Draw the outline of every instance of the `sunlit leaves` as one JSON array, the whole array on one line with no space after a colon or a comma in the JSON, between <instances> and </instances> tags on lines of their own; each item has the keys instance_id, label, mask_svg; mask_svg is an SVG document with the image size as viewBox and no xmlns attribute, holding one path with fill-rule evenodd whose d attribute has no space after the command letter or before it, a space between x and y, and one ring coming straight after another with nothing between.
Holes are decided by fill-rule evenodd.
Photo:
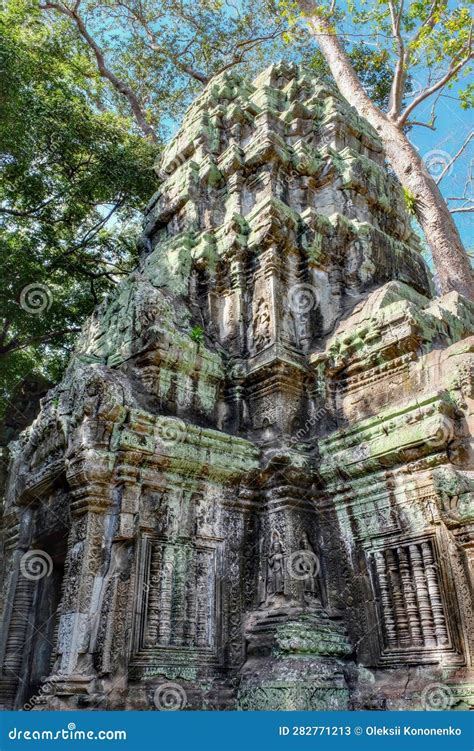
<instances>
[{"instance_id":1,"label":"sunlit leaves","mask_svg":"<svg viewBox=\"0 0 474 751\"><path fill-rule=\"evenodd\" d=\"M84 65L84 53L64 23L49 27L42 16L34 16L34 45L27 3L14 2L0 14L0 84L3 94L0 102L0 274L3 281L0 291L0 402L5 400L18 379L33 369L55 378L72 344L74 333L105 291L134 263L138 213L153 190L154 177L151 168L156 151L134 131L131 120L111 111L103 111L102 84L93 69ZM30 308L25 302L25 290L37 290L40 309Z\"/></svg>"}]
</instances>

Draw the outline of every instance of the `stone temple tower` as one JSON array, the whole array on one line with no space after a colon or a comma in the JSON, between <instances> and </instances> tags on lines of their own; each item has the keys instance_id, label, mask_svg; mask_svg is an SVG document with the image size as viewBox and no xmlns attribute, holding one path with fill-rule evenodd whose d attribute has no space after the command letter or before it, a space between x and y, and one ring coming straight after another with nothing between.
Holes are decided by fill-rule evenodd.
<instances>
[{"instance_id":1,"label":"stone temple tower","mask_svg":"<svg viewBox=\"0 0 474 751\"><path fill-rule=\"evenodd\" d=\"M474 702L474 629L471 593L474 552L474 305L454 292L434 299L431 280L406 213L400 186L388 172L378 136L330 86L294 65L272 65L251 83L231 72L214 79L192 106L157 166L162 186L147 206L139 267L96 311L84 328L63 381L44 398L38 418L10 448L10 470L3 511L3 567L0 698L3 707L258 709L467 707Z\"/></svg>"}]
</instances>

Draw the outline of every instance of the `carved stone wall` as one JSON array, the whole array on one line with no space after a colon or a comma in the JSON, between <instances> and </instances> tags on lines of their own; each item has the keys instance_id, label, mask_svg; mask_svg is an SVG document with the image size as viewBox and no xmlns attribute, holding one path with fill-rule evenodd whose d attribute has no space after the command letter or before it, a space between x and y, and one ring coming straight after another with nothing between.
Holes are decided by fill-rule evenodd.
<instances>
[{"instance_id":1,"label":"carved stone wall","mask_svg":"<svg viewBox=\"0 0 474 751\"><path fill-rule=\"evenodd\" d=\"M295 66L280 63L249 83L230 71L213 80L194 103L157 166L162 186L146 208L139 267L97 310L84 327L64 380L44 397L38 417L9 448L10 465L2 517L3 559L0 702L5 707L260 709L415 708L437 702L437 708L470 706L474 700L472 577L474 554L474 305L454 292L434 299L430 276L405 210L401 188L387 170L379 137L330 86Z\"/></svg>"}]
</instances>

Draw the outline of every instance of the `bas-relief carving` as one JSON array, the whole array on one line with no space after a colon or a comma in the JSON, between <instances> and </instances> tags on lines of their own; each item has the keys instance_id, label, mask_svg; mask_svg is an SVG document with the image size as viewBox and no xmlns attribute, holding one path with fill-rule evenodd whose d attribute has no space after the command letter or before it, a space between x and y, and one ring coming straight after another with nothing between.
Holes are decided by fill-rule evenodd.
<instances>
[{"instance_id":1,"label":"bas-relief carving","mask_svg":"<svg viewBox=\"0 0 474 751\"><path fill-rule=\"evenodd\" d=\"M299 543L299 551L301 551L301 557L304 577L302 579L302 589L304 597L309 604L315 601L322 605L322 592L319 573L321 564L309 539L307 533L303 533Z\"/></svg>"},{"instance_id":2,"label":"bas-relief carving","mask_svg":"<svg viewBox=\"0 0 474 751\"><path fill-rule=\"evenodd\" d=\"M285 572L285 552L279 535L277 531L273 532L270 547L267 555L266 576L266 591L267 599L274 595L282 594L284 590Z\"/></svg>"},{"instance_id":3,"label":"bas-relief carving","mask_svg":"<svg viewBox=\"0 0 474 751\"><path fill-rule=\"evenodd\" d=\"M11 447L1 534L8 548L3 576L0 705L19 709L37 687L29 671L30 655L42 651L52 668L40 707L64 708L152 709L155 691L163 681L179 681L190 708L294 709L361 708L381 707L418 708L425 687L442 682L458 706L473 705L473 618L468 571L473 549L471 401L474 366L474 308L454 292L433 301L431 279L411 229L399 184L387 173L378 135L354 113L335 90L294 65L279 64L249 83L231 71L216 77L186 115L181 129L163 152L158 170L163 184L146 209L139 267L97 310L84 327L65 377L45 398L38 418ZM49 554L55 568L54 598L58 603L52 635L39 628L29 640L24 619L37 620L40 582L24 577L21 562L25 553L35 548ZM407 680L416 666L417 685Z\"/></svg>"},{"instance_id":4,"label":"bas-relief carving","mask_svg":"<svg viewBox=\"0 0 474 751\"><path fill-rule=\"evenodd\" d=\"M202 537L212 537L215 535L218 528L218 519L219 509L216 500L212 498L199 497L196 502L195 534Z\"/></svg>"},{"instance_id":5,"label":"bas-relief carving","mask_svg":"<svg viewBox=\"0 0 474 751\"><path fill-rule=\"evenodd\" d=\"M256 352L260 351L271 342L271 327L270 308L268 302L262 297L260 297L256 304L255 312L253 317L252 330L253 346Z\"/></svg>"}]
</instances>

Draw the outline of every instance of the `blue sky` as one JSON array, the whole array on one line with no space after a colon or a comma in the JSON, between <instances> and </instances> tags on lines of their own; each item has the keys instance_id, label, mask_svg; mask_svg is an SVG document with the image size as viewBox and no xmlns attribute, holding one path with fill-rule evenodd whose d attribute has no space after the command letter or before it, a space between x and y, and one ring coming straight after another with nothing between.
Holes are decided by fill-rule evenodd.
<instances>
[{"instance_id":1,"label":"blue sky","mask_svg":"<svg viewBox=\"0 0 474 751\"><path fill-rule=\"evenodd\" d=\"M463 111L456 100L457 92L454 88L444 90L442 96L437 100L436 113L436 130L415 126L410 130L409 137L426 161L430 172L435 178L456 153L474 127L472 111ZM461 198L462 196L474 198L474 138L460 157L445 176L440 184L441 191L446 198L451 197ZM352 15L347 13L343 30L349 34L348 38L358 42L363 41L375 49L381 47L386 48L390 43L390 38L381 36L368 34L365 38L362 33L366 27L354 26L351 22ZM454 214L454 216L464 242L467 247L474 246L474 238L472 218L473 214ZM414 119L427 122L431 120L431 108L436 95L424 102L413 113ZM415 94L420 91L427 77L427 70L420 67L411 72L413 85ZM179 125L179 121L170 116L170 128L171 134ZM343 0L338 0L338 8L344 8L346 4ZM451 207L463 205L460 201L450 203ZM238 6L240 0L235 0ZM463 85L467 82L464 78Z\"/></svg>"},{"instance_id":2,"label":"blue sky","mask_svg":"<svg viewBox=\"0 0 474 751\"><path fill-rule=\"evenodd\" d=\"M425 160L432 175L436 178L457 152L474 127L473 110L462 110L456 98L460 86L455 84L452 89L445 87L438 99L436 94L426 100L414 110L411 119L423 122L431 122L433 102L436 102L436 130L414 125L408 136ZM440 182L440 189L446 198L467 196L474 200L474 138L469 144ZM367 37L361 36L361 32L367 27L355 26L352 21L352 16L348 11L344 23L344 31L348 33L348 38L364 42L375 49L389 49L390 40L382 35L368 33ZM473 213L457 214L454 217L466 247L474 246ZM428 74L427 68L420 66L410 71L414 95L423 90ZM356 3L359 9L365 5L366 10L375 10L377 3L360 0ZM448 6L452 9L459 6L458 0L448 0ZM450 208L463 206L461 201L449 202ZM337 7L342 10L349 3L339 0ZM463 89L470 79L462 78ZM405 11L413 3L405 2ZM434 80L442 77L438 74Z\"/></svg>"},{"instance_id":3,"label":"blue sky","mask_svg":"<svg viewBox=\"0 0 474 751\"><path fill-rule=\"evenodd\" d=\"M412 129L410 137L422 156L428 155L432 152L441 152L433 155L432 174L438 174L447 155L452 158L457 153L474 126L473 110L462 111L457 101L443 96L438 102L437 109L436 131L432 131L426 128L417 126ZM446 175L440 183L440 187L445 197L461 197L465 195L474 199L474 138L461 156L454 164L450 173ZM473 213L454 215L466 247L474 246ZM432 102L428 100L419 107L417 119L429 120ZM450 206L455 206L461 202L450 202ZM449 96L455 96L455 92L449 90Z\"/></svg>"}]
</instances>

